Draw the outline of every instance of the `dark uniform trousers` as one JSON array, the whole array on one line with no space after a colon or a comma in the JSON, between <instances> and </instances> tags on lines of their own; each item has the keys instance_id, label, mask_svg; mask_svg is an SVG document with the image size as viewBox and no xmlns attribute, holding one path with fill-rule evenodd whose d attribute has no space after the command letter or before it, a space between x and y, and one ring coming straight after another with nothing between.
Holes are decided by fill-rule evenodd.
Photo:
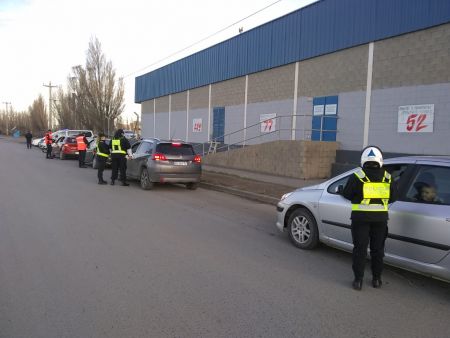
<instances>
[{"instance_id":1,"label":"dark uniform trousers","mask_svg":"<svg viewBox=\"0 0 450 338\"><path fill-rule=\"evenodd\" d=\"M47 144L46 158L51 158L52 156L52 146L51 144Z\"/></svg>"},{"instance_id":2,"label":"dark uniform trousers","mask_svg":"<svg viewBox=\"0 0 450 338\"><path fill-rule=\"evenodd\" d=\"M79 157L78 155L79 163L79 167L81 167L85 166L86 150L80 150L78 151L79 153Z\"/></svg>"},{"instance_id":3,"label":"dark uniform trousers","mask_svg":"<svg viewBox=\"0 0 450 338\"><path fill-rule=\"evenodd\" d=\"M387 221L376 222L364 221L352 221L352 225L351 230L354 247L353 252L353 263L352 267L356 279L362 279L364 275L365 266L367 254L367 250L369 243L369 237L370 239L370 250L372 274L374 278L380 278L382 273L385 242L388 232Z\"/></svg>"},{"instance_id":4,"label":"dark uniform trousers","mask_svg":"<svg viewBox=\"0 0 450 338\"><path fill-rule=\"evenodd\" d=\"M112 157L111 160L111 165L112 171L111 176L111 180L115 181L118 177L118 173L120 172L119 180L123 182L127 181L126 180L126 177L127 161L125 156L122 156L118 157Z\"/></svg>"},{"instance_id":5,"label":"dark uniform trousers","mask_svg":"<svg viewBox=\"0 0 450 338\"><path fill-rule=\"evenodd\" d=\"M106 162L106 158L102 156L97 156L96 160L97 164L98 174L98 178L99 182L100 182L104 181L103 177L103 173L105 168Z\"/></svg>"}]
</instances>

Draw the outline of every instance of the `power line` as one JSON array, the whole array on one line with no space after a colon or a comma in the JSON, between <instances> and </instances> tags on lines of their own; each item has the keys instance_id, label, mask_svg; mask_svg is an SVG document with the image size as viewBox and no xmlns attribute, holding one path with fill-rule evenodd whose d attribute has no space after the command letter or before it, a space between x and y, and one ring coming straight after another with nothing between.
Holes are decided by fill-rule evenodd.
<instances>
[{"instance_id":1,"label":"power line","mask_svg":"<svg viewBox=\"0 0 450 338\"><path fill-rule=\"evenodd\" d=\"M151 67L184 51L189 49L194 46L218 34L251 17L269 8L282 1L284 0L278 0L257 11L231 24L207 36L196 42L192 43L192 44L177 51L161 59L138 70L132 72L124 76L124 78L128 77L136 73L142 72L142 71ZM241 33L241 30L238 31Z\"/></svg>"}]
</instances>

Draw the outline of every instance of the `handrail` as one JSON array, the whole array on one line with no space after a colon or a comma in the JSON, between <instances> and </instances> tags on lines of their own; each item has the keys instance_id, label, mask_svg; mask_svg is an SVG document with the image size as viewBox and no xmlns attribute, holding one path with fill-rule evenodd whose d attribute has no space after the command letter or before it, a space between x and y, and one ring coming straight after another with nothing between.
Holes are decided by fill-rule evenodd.
<instances>
[{"instance_id":1,"label":"handrail","mask_svg":"<svg viewBox=\"0 0 450 338\"><path fill-rule=\"evenodd\" d=\"M256 126L261 125L264 121L261 121L241 129L216 137L210 141L217 141L217 139L220 139L243 131L253 127ZM298 117L314 117L314 115L308 114L309 115L303 114L298 114L294 115L290 114L292 115L283 115L275 116L274 118L265 120L265 121L270 120L277 119L277 120L285 117L287 118ZM320 115L322 119L325 117L336 118L337 120L338 116L336 115Z\"/></svg>"},{"instance_id":2,"label":"handrail","mask_svg":"<svg viewBox=\"0 0 450 338\"><path fill-rule=\"evenodd\" d=\"M326 117L338 119L338 115L320 115L321 119L321 129L311 128L281 128L281 123L279 121L275 131L263 132L259 131L259 135L254 136L247 138L245 137L238 141L231 142L226 142L226 138L231 139L232 136L256 127L260 127L265 121L272 120L280 121L285 118L289 119L292 124L293 117L308 118L312 119L315 115L307 114L297 114L295 115L281 115L262 121L253 124L226 134L213 138L208 143L210 144L209 149L213 149L216 152L225 149L230 150L231 147L239 145L246 146L246 142L278 133L278 139L281 139L281 133L289 131L294 132L300 131L303 132L302 139L309 139L314 132L318 132L322 133L331 132L337 132L337 130L326 129L322 129L323 123L323 119ZM209 152L205 152L205 142L194 147L202 146L202 156ZM224 145L218 147L219 143ZM310 137L306 137L307 133ZM245 136L248 133L244 133Z\"/></svg>"}]
</instances>

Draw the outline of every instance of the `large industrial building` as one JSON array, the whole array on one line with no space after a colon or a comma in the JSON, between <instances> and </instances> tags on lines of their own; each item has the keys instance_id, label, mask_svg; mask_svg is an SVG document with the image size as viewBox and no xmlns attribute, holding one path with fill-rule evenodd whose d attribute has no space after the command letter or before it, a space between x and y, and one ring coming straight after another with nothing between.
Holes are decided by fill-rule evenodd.
<instances>
[{"instance_id":1,"label":"large industrial building","mask_svg":"<svg viewBox=\"0 0 450 338\"><path fill-rule=\"evenodd\" d=\"M450 155L450 0L322 0L241 34L204 50L136 78L135 102L142 105L142 137L176 138L202 144L213 139L229 144L252 144L281 139L288 140L337 141L341 150L356 151L368 144L375 144L390 153L439 154Z\"/></svg>"}]
</instances>

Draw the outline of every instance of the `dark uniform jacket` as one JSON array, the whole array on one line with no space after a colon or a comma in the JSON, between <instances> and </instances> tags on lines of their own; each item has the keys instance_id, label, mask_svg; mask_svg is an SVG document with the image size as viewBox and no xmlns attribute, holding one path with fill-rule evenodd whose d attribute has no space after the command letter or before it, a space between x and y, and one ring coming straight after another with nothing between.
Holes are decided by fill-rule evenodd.
<instances>
[{"instance_id":1,"label":"dark uniform jacket","mask_svg":"<svg viewBox=\"0 0 450 338\"><path fill-rule=\"evenodd\" d=\"M363 183L357 178L355 174L351 174L343 191L343 195L346 199L350 200L352 204L359 204L363 198ZM375 222L388 220L388 211L352 211L351 215L351 219L355 221L370 221ZM364 168L363 170L371 182L382 182L385 171L383 168ZM397 197L397 190L396 185L391 179L390 190L390 195L389 204L395 201ZM382 204L381 200L372 200L371 202L378 204Z\"/></svg>"},{"instance_id":2,"label":"dark uniform jacket","mask_svg":"<svg viewBox=\"0 0 450 338\"><path fill-rule=\"evenodd\" d=\"M131 148L131 146L128 140L124 137L123 136L120 140L121 142L121 146L122 150L126 152L127 150ZM126 155L127 154L122 154L112 153L112 139L110 143L111 154L111 158L116 158L125 157Z\"/></svg>"},{"instance_id":3,"label":"dark uniform jacket","mask_svg":"<svg viewBox=\"0 0 450 338\"><path fill-rule=\"evenodd\" d=\"M25 134L25 136L26 140L30 142L32 139L32 134L28 132L28 133Z\"/></svg>"},{"instance_id":4,"label":"dark uniform jacket","mask_svg":"<svg viewBox=\"0 0 450 338\"><path fill-rule=\"evenodd\" d=\"M110 146L105 143L107 142L103 141L99 141L97 145L101 153L108 154L110 154ZM98 159L102 159L106 160L107 158L103 156L98 156Z\"/></svg>"}]
</instances>

